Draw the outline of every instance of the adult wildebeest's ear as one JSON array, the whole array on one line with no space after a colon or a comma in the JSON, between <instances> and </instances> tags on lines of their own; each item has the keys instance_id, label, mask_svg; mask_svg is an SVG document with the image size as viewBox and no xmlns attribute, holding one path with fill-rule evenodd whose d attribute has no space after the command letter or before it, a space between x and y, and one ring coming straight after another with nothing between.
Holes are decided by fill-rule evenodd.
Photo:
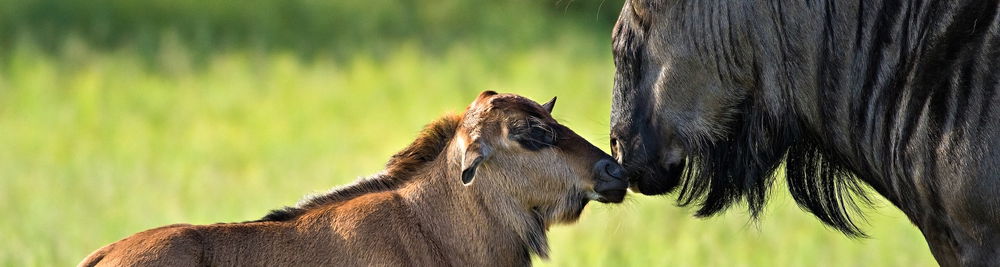
<instances>
[{"instance_id":1,"label":"adult wildebeest's ear","mask_svg":"<svg viewBox=\"0 0 1000 267\"><path fill-rule=\"evenodd\" d=\"M553 97L551 100L541 105L544 108L550 113L553 111L557 97Z\"/></svg>"},{"instance_id":2,"label":"adult wildebeest's ear","mask_svg":"<svg viewBox=\"0 0 1000 267\"><path fill-rule=\"evenodd\" d=\"M462 159L462 169L461 178L464 185L470 185L475 176L478 167L489 157L492 152L492 148L488 145L484 144L479 140L475 140L466 147Z\"/></svg>"}]
</instances>

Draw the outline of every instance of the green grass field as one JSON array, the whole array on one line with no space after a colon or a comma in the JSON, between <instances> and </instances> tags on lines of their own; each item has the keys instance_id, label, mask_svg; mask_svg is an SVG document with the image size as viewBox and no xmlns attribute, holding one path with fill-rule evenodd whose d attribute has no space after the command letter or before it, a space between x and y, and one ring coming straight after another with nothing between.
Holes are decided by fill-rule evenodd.
<instances>
[{"instance_id":1,"label":"green grass field","mask_svg":"<svg viewBox=\"0 0 1000 267\"><path fill-rule=\"evenodd\" d=\"M0 224L0 263L9 266L65 266L75 264L92 250L143 229L179 222L202 224L256 219L272 208L293 204L305 194L320 192L376 172L393 152L408 143L422 125L445 113L459 111L482 89L519 93L539 100L560 96L556 117L599 146L606 147L612 62L600 43L583 43L566 40L494 58L474 49L452 48L447 53L430 55L405 44L377 58L366 54L343 60L316 60L305 63L292 53L219 53L198 64L184 60L184 46L165 46L152 69L129 48L103 53L70 41L56 57L40 51L30 43L17 43L0 69L0 209L5 212ZM540 265L565 266L926 266L935 265L919 232L895 208L883 206L868 212L870 239L852 240L828 229L797 208L780 186L762 221L754 223L738 208L716 218L698 219L666 197L630 196L623 206L591 205L578 224L552 228L551 260Z\"/></svg>"},{"instance_id":2,"label":"green grass field","mask_svg":"<svg viewBox=\"0 0 1000 267\"><path fill-rule=\"evenodd\" d=\"M480 91L488 89L521 94L540 101L559 96L555 117L600 147L606 148L613 67L610 51L610 30L622 0L521 0L499 1L445 0L383 0L361 1L269 0L227 1L177 0L0 0L0 212L0 266L71 266L93 250L143 229L180 222L201 224L254 220L275 208L296 203L299 199L380 171L389 156L410 142L423 125L443 114L461 111ZM867 213L869 239L850 239L829 229L796 206L780 183L761 221L751 222L740 207L711 219L692 218L690 208L676 207L671 196L653 197L630 195L622 206L590 204L579 223L551 228L551 259L538 265L554 266L935 266L921 234L894 208L881 199Z\"/></svg>"}]
</instances>

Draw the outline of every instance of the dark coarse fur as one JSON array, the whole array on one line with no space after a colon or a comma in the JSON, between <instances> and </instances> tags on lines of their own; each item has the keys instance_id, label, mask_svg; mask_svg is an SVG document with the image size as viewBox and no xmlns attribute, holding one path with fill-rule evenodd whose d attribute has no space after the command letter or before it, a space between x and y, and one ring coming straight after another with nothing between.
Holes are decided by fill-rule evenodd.
<instances>
[{"instance_id":1,"label":"dark coarse fur","mask_svg":"<svg viewBox=\"0 0 1000 267\"><path fill-rule=\"evenodd\" d=\"M696 216L710 216L726 209L731 205L745 199L752 217L757 218L766 203L768 191L783 160L785 164L785 180L795 201L826 223L851 236L864 236L863 232L853 223L849 212L859 210L853 200L857 198L866 203L870 203L858 181L839 159L828 156L816 139L787 129L796 129L795 125L774 125L767 122L795 121L795 117L774 119L754 108L742 108L748 112L736 115L735 128L730 130L730 135L712 144L694 143L684 144L690 154L683 174L679 198L682 205L699 204ZM759 145L745 145L749 141Z\"/></svg>"},{"instance_id":2,"label":"dark coarse fur","mask_svg":"<svg viewBox=\"0 0 1000 267\"><path fill-rule=\"evenodd\" d=\"M994 263L1000 261L1000 104L1000 10L1000 1L980 0L932 1L923 0L707 1L628 0L614 32L614 50L617 69L612 112L612 136L622 143L623 165L650 192L663 193L678 185L680 204L699 204L698 216L712 216L743 200L755 218L763 208L776 173L783 167L789 191L798 204L825 223L851 236L865 236L852 218L858 203L868 202L863 185L870 187L904 212L923 233L939 263L946 266ZM680 150L684 157L670 156Z\"/></svg>"},{"instance_id":3,"label":"dark coarse fur","mask_svg":"<svg viewBox=\"0 0 1000 267\"><path fill-rule=\"evenodd\" d=\"M292 220L311 208L344 201L369 193L394 190L407 182L413 177L412 172L418 169L426 163L433 161L445 148L454 135L461 121L461 117L457 115L449 115L426 126L415 141L405 148L392 156L383 172L359 181L351 185L336 188L327 193L311 197L303 201L295 207L290 207L274 210L258 221L285 221Z\"/></svg>"}]
</instances>

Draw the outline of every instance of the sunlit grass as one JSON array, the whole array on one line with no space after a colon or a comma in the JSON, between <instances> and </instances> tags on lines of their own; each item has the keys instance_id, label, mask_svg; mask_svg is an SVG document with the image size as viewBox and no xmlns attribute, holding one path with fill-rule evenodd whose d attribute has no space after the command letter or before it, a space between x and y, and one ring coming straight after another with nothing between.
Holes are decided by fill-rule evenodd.
<instances>
[{"instance_id":1,"label":"sunlit grass","mask_svg":"<svg viewBox=\"0 0 1000 267\"><path fill-rule=\"evenodd\" d=\"M5 216L0 222L0 263L10 266L71 266L98 247L144 229L177 222L204 223L244 221L259 218L270 209L295 203L303 195L320 191L377 172L392 153L410 141L422 125L447 112L458 112L480 91L487 89L519 93L541 101L559 95L555 116L600 147L606 147L612 63L605 45L566 40L520 52L499 54L459 45L433 56L405 43L385 55L360 54L347 60L313 60L305 63L294 53L254 53L231 51L211 56L201 64L188 59L185 48L166 44L153 67L129 50L95 53L82 44L69 42L57 57L37 51L31 43L17 44L0 66L0 207ZM624 206L590 205L579 224L552 228L551 260L539 264L559 266L874 266L926 266L935 265L919 232L892 206L868 212L872 239L851 240L825 227L794 204L780 187L761 222L752 224L739 208L717 218L697 219L667 197L631 196Z\"/></svg>"}]
</instances>

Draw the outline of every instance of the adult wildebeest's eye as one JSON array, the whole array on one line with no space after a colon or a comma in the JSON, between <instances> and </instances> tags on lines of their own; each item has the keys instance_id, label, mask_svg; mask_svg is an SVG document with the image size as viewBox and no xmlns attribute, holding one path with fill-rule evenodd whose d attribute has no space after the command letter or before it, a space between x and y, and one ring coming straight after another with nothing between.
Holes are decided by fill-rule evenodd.
<instances>
[{"instance_id":1,"label":"adult wildebeest's eye","mask_svg":"<svg viewBox=\"0 0 1000 267\"><path fill-rule=\"evenodd\" d=\"M527 118L529 119L515 121L511 126L511 132L509 138L517 142L527 149L534 151L553 146L555 142L556 138L554 130L551 127L535 118Z\"/></svg>"}]
</instances>

